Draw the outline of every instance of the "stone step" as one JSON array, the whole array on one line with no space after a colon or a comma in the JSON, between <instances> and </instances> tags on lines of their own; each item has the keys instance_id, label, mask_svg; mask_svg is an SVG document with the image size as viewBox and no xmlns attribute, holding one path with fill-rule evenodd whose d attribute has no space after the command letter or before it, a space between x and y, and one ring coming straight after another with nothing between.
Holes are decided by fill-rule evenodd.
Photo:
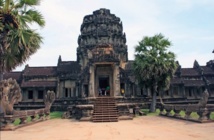
<instances>
[{"instance_id":1,"label":"stone step","mask_svg":"<svg viewBox=\"0 0 214 140\"><path fill-rule=\"evenodd\" d=\"M93 104L113 104L114 106L115 102L96 102Z\"/></svg>"},{"instance_id":2,"label":"stone step","mask_svg":"<svg viewBox=\"0 0 214 140\"><path fill-rule=\"evenodd\" d=\"M92 119L100 119L113 118L118 119L119 116L115 115L116 116L113 116L109 115L111 116L107 115L95 115L95 117L94 115Z\"/></svg>"},{"instance_id":3,"label":"stone step","mask_svg":"<svg viewBox=\"0 0 214 140\"><path fill-rule=\"evenodd\" d=\"M99 109L100 108L104 109L109 108L116 108L116 106L111 106L113 105L108 106L110 105L100 106L96 106L95 104L94 109Z\"/></svg>"},{"instance_id":4,"label":"stone step","mask_svg":"<svg viewBox=\"0 0 214 140\"><path fill-rule=\"evenodd\" d=\"M94 104L94 110L92 120L94 122L117 122L118 120L119 114L118 116L118 111L116 106L115 99L111 97L101 97L97 98Z\"/></svg>"},{"instance_id":5,"label":"stone step","mask_svg":"<svg viewBox=\"0 0 214 140\"><path fill-rule=\"evenodd\" d=\"M93 120L93 122L98 122L96 123L101 122L99 123L104 122L118 122L118 119L111 119L107 120Z\"/></svg>"},{"instance_id":6,"label":"stone step","mask_svg":"<svg viewBox=\"0 0 214 140\"><path fill-rule=\"evenodd\" d=\"M102 105L102 104L106 105L107 104L111 105L115 105L115 102L109 103L111 102L96 102L98 103L93 103L97 105Z\"/></svg>"},{"instance_id":7,"label":"stone step","mask_svg":"<svg viewBox=\"0 0 214 140\"><path fill-rule=\"evenodd\" d=\"M94 114L93 117L98 116L120 116L117 114Z\"/></svg>"},{"instance_id":8,"label":"stone step","mask_svg":"<svg viewBox=\"0 0 214 140\"><path fill-rule=\"evenodd\" d=\"M96 111L103 112L109 112L113 111L114 112L118 112L118 110L113 108L112 109L108 108L107 109L103 108L98 108L100 109L95 109L94 112L98 112Z\"/></svg>"},{"instance_id":9,"label":"stone step","mask_svg":"<svg viewBox=\"0 0 214 140\"><path fill-rule=\"evenodd\" d=\"M96 111L92 113L95 114L118 114L118 112L116 111L102 112L104 111Z\"/></svg>"},{"instance_id":10,"label":"stone step","mask_svg":"<svg viewBox=\"0 0 214 140\"><path fill-rule=\"evenodd\" d=\"M116 110L104 110L98 109L100 110L94 110L94 113L98 112L103 113L107 113L111 112L118 113L118 111Z\"/></svg>"},{"instance_id":11,"label":"stone step","mask_svg":"<svg viewBox=\"0 0 214 140\"><path fill-rule=\"evenodd\" d=\"M117 105L113 103L97 103L93 104L98 106L101 105L115 105L113 106Z\"/></svg>"},{"instance_id":12,"label":"stone step","mask_svg":"<svg viewBox=\"0 0 214 140\"><path fill-rule=\"evenodd\" d=\"M99 111L101 112L97 111L99 112L94 112L93 115L100 114L110 114L114 115L114 114L118 115L118 112L114 111L110 112L111 111L107 112L105 112Z\"/></svg>"},{"instance_id":13,"label":"stone step","mask_svg":"<svg viewBox=\"0 0 214 140\"><path fill-rule=\"evenodd\" d=\"M99 115L101 116L95 116L91 119L105 119L108 118L106 119L113 118L118 119L119 116L109 116L105 115L107 116Z\"/></svg>"}]
</instances>

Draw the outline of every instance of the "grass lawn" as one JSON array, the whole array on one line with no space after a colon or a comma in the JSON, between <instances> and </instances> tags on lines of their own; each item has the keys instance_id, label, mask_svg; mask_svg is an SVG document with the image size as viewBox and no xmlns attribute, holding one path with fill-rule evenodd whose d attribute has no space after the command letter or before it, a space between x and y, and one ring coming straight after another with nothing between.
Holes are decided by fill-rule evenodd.
<instances>
[{"instance_id":1,"label":"grass lawn","mask_svg":"<svg viewBox=\"0 0 214 140\"><path fill-rule=\"evenodd\" d=\"M52 112L50 114L50 118L52 119L61 118L61 117L63 113L64 112L57 111Z\"/></svg>"}]
</instances>

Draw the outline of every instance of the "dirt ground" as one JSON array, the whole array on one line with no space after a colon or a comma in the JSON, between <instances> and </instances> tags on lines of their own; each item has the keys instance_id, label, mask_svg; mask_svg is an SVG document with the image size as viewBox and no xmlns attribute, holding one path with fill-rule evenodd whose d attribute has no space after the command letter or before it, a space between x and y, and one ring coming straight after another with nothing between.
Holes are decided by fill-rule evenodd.
<instances>
[{"instance_id":1,"label":"dirt ground","mask_svg":"<svg viewBox=\"0 0 214 140\"><path fill-rule=\"evenodd\" d=\"M145 116L141 117L137 117L132 120L107 123L79 122L74 120L60 119L54 119L21 128L14 131L6 131L0 132L0 140L214 140L214 123L203 123L205 124L196 123L180 120L166 118L158 116Z\"/></svg>"}]
</instances>

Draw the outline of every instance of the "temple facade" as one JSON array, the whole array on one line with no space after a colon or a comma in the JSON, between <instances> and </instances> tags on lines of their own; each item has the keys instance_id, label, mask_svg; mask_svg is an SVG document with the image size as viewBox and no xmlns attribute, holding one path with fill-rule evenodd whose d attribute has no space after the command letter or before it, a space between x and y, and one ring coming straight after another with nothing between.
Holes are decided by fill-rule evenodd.
<instances>
[{"instance_id":1,"label":"temple facade","mask_svg":"<svg viewBox=\"0 0 214 140\"><path fill-rule=\"evenodd\" d=\"M54 90L56 94L56 99L72 99L89 97L94 98L101 96L119 97L123 96L128 97L150 97L150 89L140 88L135 79L133 72L133 60L128 60L128 54L126 42L126 36L123 30L123 26L121 20L107 9L99 9L101 10L94 11L93 14L85 16L82 24L80 28L81 33L78 38L77 57L76 61L63 61L60 55L56 66L33 67L28 65L27 64L23 71L6 73L4 75L4 79L12 78L17 80L21 88L23 96L22 102L43 102L44 94L49 90ZM208 61L206 66L200 66L197 61L195 61L192 68L183 68L179 66L171 82L170 89L166 91L158 94L164 98L188 98L197 99L201 97L201 95L205 88L208 88L210 96L214 96L214 60Z\"/></svg>"}]
</instances>

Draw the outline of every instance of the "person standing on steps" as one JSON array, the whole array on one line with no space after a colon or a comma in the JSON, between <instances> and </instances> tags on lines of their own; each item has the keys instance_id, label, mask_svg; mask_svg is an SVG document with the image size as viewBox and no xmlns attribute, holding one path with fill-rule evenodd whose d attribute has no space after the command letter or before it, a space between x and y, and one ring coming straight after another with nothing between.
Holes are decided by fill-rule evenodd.
<instances>
[{"instance_id":1,"label":"person standing on steps","mask_svg":"<svg viewBox=\"0 0 214 140\"><path fill-rule=\"evenodd\" d=\"M123 97L125 92L124 88L121 88L121 94Z\"/></svg>"},{"instance_id":2,"label":"person standing on steps","mask_svg":"<svg viewBox=\"0 0 214 140\"><path fill-rule=\"evenodd\" d=\"M110 94L110 86L108 86L106 87L106 91L105 95L109 96Z\"/></svg>"},{"instance_id":3,"label":"person standing on steps","mask_svg":"<svg viewBox=\"0 0 214 140\"><path fill-rule=\"evenodd\" d=\"M102 91L100 87L99 86L98 92L100 97L102 95Z\"/></svg>"}]
</instances>

